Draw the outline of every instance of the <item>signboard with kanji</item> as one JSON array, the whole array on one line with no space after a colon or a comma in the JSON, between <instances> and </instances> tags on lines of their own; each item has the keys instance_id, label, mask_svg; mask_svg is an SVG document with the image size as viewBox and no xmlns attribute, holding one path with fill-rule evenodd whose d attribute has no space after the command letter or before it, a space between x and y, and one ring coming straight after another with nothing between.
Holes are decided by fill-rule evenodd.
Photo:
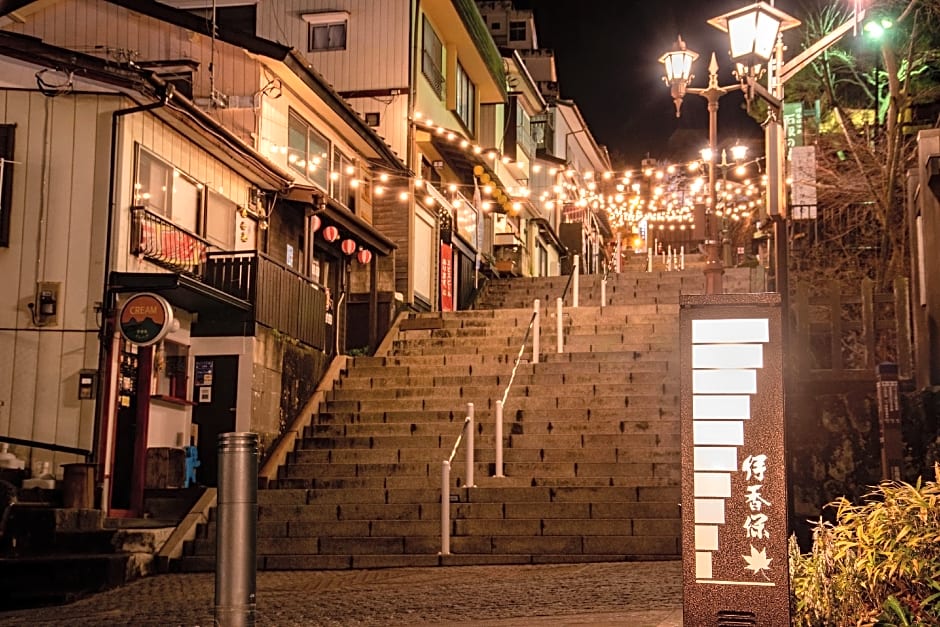
<instances>
[{"instance_id":1,"label":"signboard with kanji","mask_svg":"<svg viewBox=\"0 0 940 627\"><path fill-rule=\"evenodd\" d=\"M787 493L780 298L776 293L683 297L680 312L681 427L684 625L789 625L789 587L787 555Z\"/></svg>"}]
</instances>

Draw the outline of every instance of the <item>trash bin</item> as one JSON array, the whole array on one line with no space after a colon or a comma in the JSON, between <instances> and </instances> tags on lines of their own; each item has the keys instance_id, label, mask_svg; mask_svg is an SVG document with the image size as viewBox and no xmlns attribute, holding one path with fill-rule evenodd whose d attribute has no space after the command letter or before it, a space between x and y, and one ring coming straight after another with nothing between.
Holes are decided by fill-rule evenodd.
<instances>
[{"instance_id":1,"label":"trash bin","mask_svg":"<svg viewBox=\"0 0 940 627\"><path fill-rule=\"evenodd\" d=\"M74 509L94 509L95 482L95 471L96 465L92 463L71 463L62 465L64 469L63 492L63 507Z\"/></svg>"}]
</instances>

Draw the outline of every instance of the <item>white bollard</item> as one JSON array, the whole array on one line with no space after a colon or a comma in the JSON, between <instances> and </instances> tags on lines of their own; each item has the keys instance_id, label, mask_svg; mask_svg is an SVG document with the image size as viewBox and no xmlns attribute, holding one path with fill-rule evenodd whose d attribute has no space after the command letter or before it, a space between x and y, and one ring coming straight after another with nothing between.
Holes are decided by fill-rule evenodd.
<instances>
[{"instance_id":1,"label":"white bollard","mask_svg":"<svg viewBox=\"0 0 940 627\"><path fill-rule=\"evenodd\" d=\"M607 279L605 278L601 280L601 308L606 307L606 293Z\"/></svg>"},{"instance_id":2,"label":"white bollard","mask_svg":"<svg viewBox=\"0 0 940 627\"><path fill-rule=\"evenodd\" d=\"M495 456L495 472L494 476L500 478L504 477L503 470L503 448L502 435L503 427L502 423L503 419L503 404L502 400L495 400L495 439L496 443Z\"/></svg>"},{"instance_id":3,"label":"white bollard","mask_svg":"<svg viewBox=\"0 0 940 627\"><path fill-rule=\"evenodd\" d=\"M450 514L449 510L450 502L450 463L447 459L442 462L441 507L441 555L450 555Z\"/></svg>"},{"instance_id":4,"label":"white bollard","mask_svg":"<svg viewBox=\"0 0 940 627\"><path fill-rule=\"evenodd\" d=\"M647 258L647 273L651 273L653 269L653 249L649 248Z\"/></svg>"},{"instance_id":5,"label":"white bollard","mask_svg":"<svg viewBox=\"0 0 940 627\"><path fill-rule=\"evenodd\" d=\"M685 269L685 258L684 247L683 245L680 249L680 269L683 270Z\"/></svg>"},{"instance_id":6,"label":"white bollard","mask_svg":"<svg viewBox=\"0 0 940 627\"><path fill-rule=\"evenodd\" d=\"M572 299L573 307L577 308L579 305L579 255L574 255L573 272L574 273L573 280L573 294Z\"/></svg>"},{"instance_id":7,"label":"white bollard","mask_svg":"<svg viewBox=\"0 0 940 627\"><path fill-rule=\"evenodd\" d=\"M540 300L535 298L534 303L533 339L532 344L532 363L535 364L539 363L540 343Z\"/></svg>"},{"instance_id":8,"label":"white bollard","mask_svg":"<svg viewBox=\"0 0 940 627\"><path fill-rule=\"evenodd\" d=\"M467 445L466 468L466 487L470 488L475 487L474 466L475 449L474 442L474 403L467 403L467 418L466 422L467 432Z\"/></svg>"},{"instance_id":9,"label":"white bollard","mask_svg":"<svg viewBox=\"0 0 940 627\"><path fill-rule=\"evenodd\" d=\"M563 305L563 301L560 296L556 301L556 323L557 353L563 353L563 324L562 319Z\"/></svg>"}]
</instances>

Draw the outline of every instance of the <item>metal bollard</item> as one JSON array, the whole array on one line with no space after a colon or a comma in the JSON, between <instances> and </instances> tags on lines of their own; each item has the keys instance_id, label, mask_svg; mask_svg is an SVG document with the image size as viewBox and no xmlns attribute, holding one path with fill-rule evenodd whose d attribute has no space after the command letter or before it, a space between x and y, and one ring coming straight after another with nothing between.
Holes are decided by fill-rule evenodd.
<instances>
[{"instance_id":1,"label":"metal bollard","mask_svg":"<svg viewBox=\"0 0 940 627\"><path fill-rule=\"evenodd\" d=\"M256 531L257 517L258 437L256 433L220 433L218 440L218 491L217 506L218 516L216 538L217 555L215 583L215 623L222 627L251 627L255 625L256 596Z\"/></svg>"},{"instance_id":2,"label":"metal bollard","mask_svg":"<svg viewBox=\"0 0 940 627\"><path fill-rule=\"evenodd\" d=\"M573 262L573 271L574 275L573 277L572 306L575 308L579 307L579 291L580 255L574 255Z\"/></svg>"},{"instance_id":3,"label":"metal bollard","mask_svg":"<svg viewBox=\"0 0 940 627\"><path fill-rule=\"evenodd\" d=\"M441 495L441 555L450 555L450 462L447 460L443 460L442 464Z\"/></svg>"},{"instance_id":4,"label":"metal bollard","mask_svg":"<svg viewBox=\"0 0 940 627\"><path fill-rule=\"evenodd\" d=\"M466 423L467 435L466 474L466 487L470 488L475 487L474 464L475 453L474 432L474 404L471 402L467 402L467 416Z\"/></svg>"},{"instance_id":5,"label":"metal bollard","mask_svg":"<svg viewBox=\"0 0 940 627\"><path fill-rule=\"evenodd\" d=\"M532 364L539 364L540 340L540 299L534 299L534 315L533 330L532 353Z\"/></svg>"},{"instance_id":6,"label":"metal bollard","mask_svg":"<svg viewBox=\"0 0 940 627\"><path fill-rule=\"evenodd\" d=\"M607 296L606 295L607 281L606 277L601 280L601 308L606 307Z\"/></svg>"},{"instance_id":7,"label":"metal bollard","mask_svg":"<svg viewBox=\"0 0 940 627\"><path fill-rule=\"evenodd\" d=\"M504 477L503 470L503 444L502 440L503 424L503 400L495 400L495 421L494 425L495 447L495 468L494 477L500 478Z\"/></svg>"},{"instance_id":8,"label":"metal bollard","mask_svg":"<svg viewBox=\"0 0 940 627\"><path fill-rule=\"evenodd\" d=\"M556 298L556 337L557 353L563 353L563 322L562 318L563 314L563 303L562 298Z\"/></svg>"}]
</instances>

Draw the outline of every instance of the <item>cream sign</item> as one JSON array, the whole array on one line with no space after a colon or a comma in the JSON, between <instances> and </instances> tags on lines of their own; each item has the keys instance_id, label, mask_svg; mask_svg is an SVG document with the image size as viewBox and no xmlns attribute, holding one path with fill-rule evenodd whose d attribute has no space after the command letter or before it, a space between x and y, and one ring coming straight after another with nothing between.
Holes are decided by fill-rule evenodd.
<instances>
[{"instance_id":1,"label":"cream sign","mask_svg":"<svg viewBox=\"0 0 940 627\"><path fill-rule=\"evenodd\" d=\"M739 621L732 624L788 625L787 522L780 315L776 295L757 295L690 297L682 302L682 403L684 592L687 624L723 624L722 619Z\"/></svg>"}]
</instances>

